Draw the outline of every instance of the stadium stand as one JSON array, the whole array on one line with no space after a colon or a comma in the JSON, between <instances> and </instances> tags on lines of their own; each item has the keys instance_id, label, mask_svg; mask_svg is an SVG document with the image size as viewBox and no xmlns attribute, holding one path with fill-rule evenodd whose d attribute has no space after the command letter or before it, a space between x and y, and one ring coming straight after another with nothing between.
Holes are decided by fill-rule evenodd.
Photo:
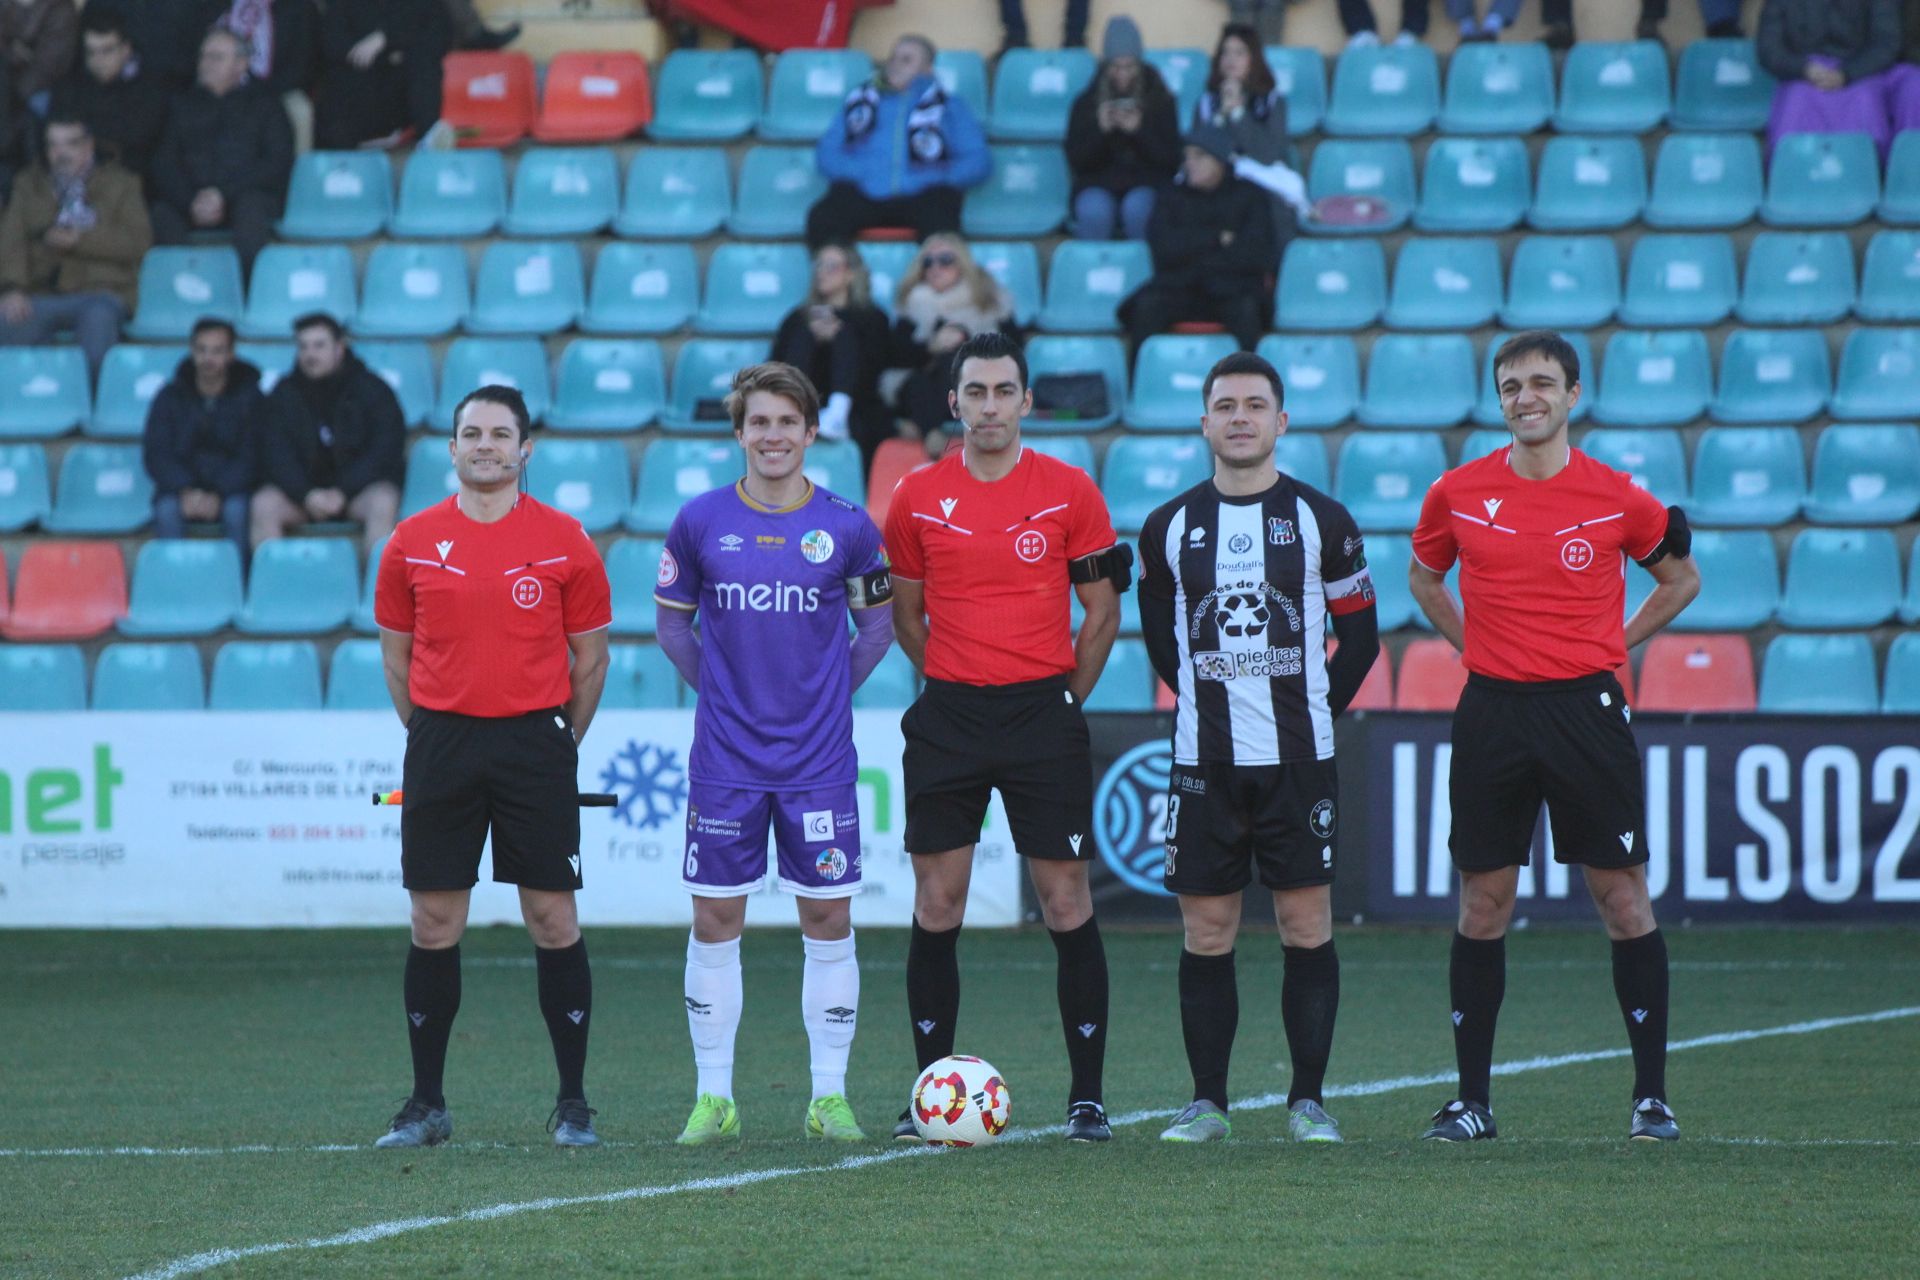
<instances>
[{"instance_id":1,"label":"stadium stand","mask_svg":"<svg viewBox=\"0 0 1920 1280\"><path fill-rule=\"evenodd\" d=\"M1740 299L1736 305L1736 316L1747 325L1822 325L1836 322L1850 313L1855 299L1854 259L1851 246L1843 232L1758 232L1749 246Z\"/></svg>"},{"instance_id":2,"label":"stadium stand","mask_svg":"<svg viewBox=\"0 0 1920 1280\"><path fill-rule=\"evenodd\" d=\"M1475 399L1475 365L1471 340L1459 332L1427 335L1390 333L1376 339L1367 365L1364 396L1357 411L1360 421L1370 426L1436 428L1457 425L1469 415Z\"/></svg>"},{"instance_id":3,"label":"stadium stand","mask_svg":"<svg viewBox=\"0 0 1920 1280\"><path fill-rule=\"evenodd\" d=\"M1648 225L1659 228L1684 229L1727 229L1745 224L1755 216L1763 197L1761 149L1757 138L1743 134L1669 134L1661 143L1655 161L1651 192L1643 216Z\"/></svg>"},{"instance_id":4,"label":"stadium stand","mask_svg":"<svg viewBox=\"0 0 1920 1280\"><path fill-rule=\"evenodd\" d=\"M619 537L606 549L605 560L610 586L613 617L611 630L614 635L653 637L656 628L657 604L653 595L665 539L650 537Z\"/></svg>"},{"instance_id":5,"label":"stadium stand","mask_svg":"<svg viewBox=\"0 0 1920 1280\"><path fill-rule=\"evenodd\" d=\"M813 142L839 114L848 92L874 76L873 60L860 50L794 49L781 53L774 61L766 96L766 105L755 130L763 139Z\"/></svg>"},{"instance_id":6,"label":"stadium stand","mask_svg":"<svg viewBox=\"0 0 1920 1280\"><path fill-rule=\"evenodd\" d=\"M1185 428L1194 425L1206 370L1235 349L1233 340L1223 333L1190 335L1168 334L1154 336L1142 343L1136 356L1130 396L1125 413L1127 423L1134 428L1157 429Z\"/></svg>"},{"instance_id":7,"label":"stadium stand","mask_svg":"<svg viewBox=\"0 0 1920 1280\"><path fill-rule=\"evenodd\" d=\"M763 112L763 89L759 59L748 50L704 50L682 49L671 52L661 65L655 99L655 115L648 132L660 140L731 140L747 134L757 123Z\"/></svg>"},{"instance_id":8,"label":"stadium stand","mask_svg":"<svg viewBox=\"0 0 1920 1280\"><path fill-rule=\"evenodd\" d=\"M637 133L653 117L650 75L645 59L630 51L608 50L558 52L546 65L539 112L530 129L533 137L547 143L611 142Z\"/></svg>"},{"instance_id":9,"label":"stadium stand","mask_svg":"<svg viewBox=\"0 0 1920 1280\"><path fill-rule=\"evenodd\" d=\"M1503 291L1500 252L1492 238L1413 238L1404 245L1396 262L1385 320L1393 329L1472 330L1491 322L1500 308Z\"/></svg>"},{"instance_id":10,"label":"stadium stand","mask_svg":"<svg viewBox=\"0 0 1920 1280\"><path fill-rule=\"evenodd\" d=\"M1462 43L1448 59L1444 100L1437 124L1447 134L1529 134L1543 127L1552 115L1555 101L1554 72L1550 53L1542 44L1498 44L1490 43Z\"/></svg>"},{"instance_id":11,"label":"stadium stand","mask_svg":"<svg viewBox=\"0 0 1920 1280\"><path fill-rule=\"evenodd\" d=\"M1500 325L1511 330L1539 328L1582 330L1610 323L1621 304L1620 263L1613 241L1605 236L1530 236L1520 241L1511 258L1504 304L1500 309Z\"/></svg>"},{"instance_id":12,"label":"stadium stand","mask_svg":"<svg viewBox=\"0 0 1920 1280\"><path fill-rule=\"evenodd\" d=\"M548 334L572 328L586 308L585 275L578 247L568 240L530 242L494 241L484 250L475 280L473 302L462 325L469 333L489 335Z\"/></svg>"},{"instance_id":13,"label":"stadium stand","mask_svg":"<svg viewBox=\"0 0 1920 1280\"><path fill-rule=\"evenodd\" d=\"M348 639L336 646L329 660L324 707L329 710L390 710L393 704L386 685L380 646L378 640Z\"/></svg>"},{"instance_id":14,"label":"stadium stand","mask_svg":"<svg viewBox=\"0 0 1920 1280\"><path fill-rule=\"evenodd\" d=\"M990 111L984 122L994 140L1058 142L1063 139L1072 102L1092 80L1096 67L1094 56L1082 47L1052 50L1010 49L997 63L992 87Z\"/></svg>"},{"instance_id":15,"label":"stadium stand","mask_svg":"<svg viewBox=\"0 0 1920 1280\"><path fill-rule=\"evenodd\" d=\"M1437 433L1424 431L1399 433L1351 433L1340 446L1334 494L1349 510L1363 531L1400 532L1413 529L1425 491L1446 469L1446 453Z\"/></svg>"},{"instance_id":16,"label":"stadium stand","mask_svg":"<svg viewBox=\"0 0 1920 1280\"><path fill-rule=\"evenodd\" d=\"M1420 200L1414 214L1414 226L1425 232L1493 232L1511 229L1522 221L1530 204L1531 174L1525 145L1519 137L1477 138L1442 138L1435 139L1427 150L1422 171Z\"/></svg>"},{"instance_id":17,"label":"stadium stand","mask_svg":"<svg viewBox=\"0 0 1920 1280\"><path fill-rule=\"evenodd\" d=\"M1386 257L1380 242L1372 239L1339 240L1300 238L1290 241L1283 255L1276 297L1276 327L1282 330L1360 330L1376 323L1384 312L1388 298Z\"/></svg>"},{"instance_id":18,"label":"stadium stand","mask_svg":"<svg viewBox=\"0 0 1920 1280\"><path fill-rule=\"evenodd\" d=\"M1586 433L1578 444L1582 450L1603 463L1630 474L1635 485L1650 492L1664 505L1687 505L1689 501L1684 449L1679 432L1671 429L1652 428L1648 429L1602 429Z\"/></svg>"},{"instance_id":19,"label":"stadium stand","mask_svg":"<svg viewBox=\"0 0 1920 1280\"><path fill-rule=\"evenodd\" d=\"M242 337L282 339L290 335L294 318L315 312L328 314L341 324L352 328L357 310L357 292L352 254L345 246L269 245L256 257L249 285L246 308L239 322L239 332Z\"/></svg>"},{"instance_id":20,"label":"stadium stand","mask_svg":"<svg viewBox=\"0 0 1920 1280\"><path fill-rule=\"evenodd\" d=\"M1618 317L1621 323L1637 327L1706 326L1717 324L1730 313L1737 299L1738 281L1733 244L1727 236L1718 234L1642 235L1632 251Z\"/></svg>"},{"instance_id":21,"label":"stadium stand","mask_svg":"<svg viewBox=\"0 0 1920 1280\"><path fill-rule=\"evenodd\" d=\"M764 146L749 148L740 167L736 199L727 221L727 229L736 236L766 239L790 239L799 237L805 229L806 211L826 193L829 184L817 170L812 152L806 148Z\"/></svg>"},{"instance_id":22,"label":"stadium stand","mask_svg":"<svg viewBox=\"0 0 1920 1280\"><path fill-rule=\"evenodd\" d=\"M679 679L669 659L657 646L649 644L614 644L610 646L609 665L601 706L607 709L656 709L673 708L680 704L681 688Z\"/></svg>"},{"instance_id":23,"label":"stadium stand","mask_svg":"<svg viewBox=\"0 0 1920 1280\"><path fill-rule=\"evenodd\" d=\"M1695 40L1680 51L1675 79L1674 103L1670 123L1677 130L1758 132L1766 125L1775 86L1774 78L1758 64L1752 40L1720 38Z\"/></svg>"},{"instance_id":24,"label":"stadium stand","mask_svg":"<svg viewBox=\"0 0 1920 1280\"><path fill-rule=\"evenodd\" d=\"M360 571L352 540L332 537L291 537L269 540L255 549L248 578L246 599L234 624L243 633L261 635L322 635L347 625L359 596Z\"/></svg>"},{"instance_id":25,"label":"stadium stand","mask_svg":"<svg viewBox=\"0 0 1920 1280\"><path fill-rule=\"evenodd\" d=\"M153 539L143 545L135 558L131 597L126 614L117 625L122 634L138 637L199 637L215 635L232 624L243 608L245 597L238 547L224 539Z\"/></svg>"},{"instance_id":26,"label":"stadium stand","mask_svg":"<svg viewBox=\"0 0 1920 1280\"><path fill-rule=\"evenodd\" d=\"M1880 696L1872 642L1862 634L1783 634L1774 637L1766 647L1757 704L1759 711L1780 714L1871 714L1879 710Z\"/></svg>"},{"instance_id":27,"label":"stadium stand","mask_svg":"<svg viewBox=\"0 0 1920 1280\"><path fill-rule=\"evenodd\" d=\"M1757 696L1751 650L1745 635L1692 635L1660 634L1647 641L1639 675L1638 706L1643 711L1668 712L1754 711Z\"/></svg>"},{"instance_id":28,"label":"stadium stand","mask_svg":"<svg viewBox=\"0 0 1920 1280\"><path fill-rule=\"evenodd\" d=\"M235 641L220 646L214 661L208 699L209 709L216 711L307 711L323 709L320 659L315 644L309 640Z\"/></svg>"},{"instance_id":29,"label":"stadium stand","mask_svg":"<svg viewBox=\"0 0 1920 1280\"><path fill-rule=\"evenodd\" d=\"M621 208L612 229L621 236L644 238L700 238L716 232L732 210L732 183L725 153L719 149L653 147L638 152L629 165L623 189Z\"/></svg>"},{"instance_id":30,"label":"stadium stand","mask_svg":"<svg viewBox=\"0 0 1920 1280\"><path fill-rule=\"evenodd\" d=\"M1804 508L1809 521L1826 524L1862 523L1891 524L1908 522L1920 514L1920 427L1912 424L1832 425L1821 431L1815 446L1810 490Z\"/></svg>"},{"instance_id":31,"label":"stadium stand","mask_svg":"<svg viewBox=\"0 0 1920 1280\"><path fill-rule=\"evenodd\" d=\"M84 710L86 705L86 659L77 646L64 644L18 644L0 647L0 712L49 711L63 712Z\"/></svg>"},{"instance_id":32,"label":"stadium stand","mask_svg":"<svg viewBox=\"0 0 1920 1280\"><path fill-rule=\"evenodd\" d=\"M1324 429L1339 426L1354 417L1360 397L1360 370L1357 349L1352 339L1344 336L1289 335L1273 334L1263 339L1257 351L1280 371L1285 389L1290 431Z\"/></svg>"},{"instance_id":33,"label":"stadium stand","mask_svg":"<svg viewBox=\"0 0 1920 1280\"><path fill-rule=\"evenodd\" d=\"M1858 223L1870 217L1880 197L1879 158L1869 135L1849 133L1815 134L1789 134L1781 139L1771 158L1766 194L1760 210L1761 219L1770 224L1784 226L1838 226Z\"/></svg>"},{"instance_id":34,"label":"stadium stand","mask_svg":"<svg viewBox=\"0 0 1920 1280\"><path fill-rule=\"evenodd\" d=\"M95 662L91 709L105 711L199 711L206 706L205 673L199 650L189 643L119 643L105 645Z\"/></svg>"},{"instance_id":35,"label":"stadium stand","mask_svg":"<svg viewBox=\"0 0 1920 1280\"><path fill-rule=\"evenodd\" d=\"M0 533L15 533L42 522L50 511L52 501L45 448L37 443L0 444Z\"/></svg>"},{"instance_id":36,"label":"stadium stand","mask_svg":"<svg viewBox=\"0 0 1920 1280\"><path fill-rule=\"evenodd\" d=\"M1412 136L1431 129L1440 111L1440 77L1436 55L1427 45L1385 45L1347 49L1336 63L1329 102L1321 127L1332 136Z\"/></svg>"},{"instance_id":37,"label":"stadium stand","mask_svg":"<svg viewBox=\"0 0 1920 1280\"><path fill-rule=\"evenodd\" d=\"M417 149L408 159L402 172L398 203L390 225L393 235L414 238L468 238L484 236L495 230L506 214L506 169L500 152L492 150L447 152Z\"/></svg>"},{"instance_id":38,"label":"stadium stand","mask_svg":"<svg viewBox=\"0 0 1920 1280\"><path fill-rule=\"evenodd\" d=\"M1888 648L1881 706L1882 713L1892 715L1920 715L1920 634L1907 633L1895 637Z\"/></svg>"},{"instance_id":39,"label":"stadium stand","mask_svg":"<svg viewBox=\"0 0 1920 1280\"><path fill-rule=\"evenodd\" d=\"M895 647L889 651L853 696L853 706L858 709L894 710L909 707L918 695L918 674L903 651Z\"/></svg>"},{"instance_id":40,"label":"stadium stand","mask_svg":"<svg viewBox=\"0 0 1920 1280\"><path fill-rule=\"evenodd\" d=\"M533 147L520 154L514 174L509 205L501 229L506 235L534 237L590 236L604 230L618 213L620 202L620 179L612 150L601 147Z\"/></svg>"},{"instance_id":41,"label":"stadium stand","mask_svg":"<svg viewBox=\"0 0 1920 1280\"><path fill-rule=\"evenodd\" d=\"M1055 431L1082 433L1109 427L1117 421L1127 396L1127 374L1125 352L1119 339L1110 337L1069 337L1042 335L1027 340L1026 351L1030 378L1037 380L1055 375L1100 374L1105 387L1109 412L1072 417L1045 412L1046 406L1037 399L1035 415L1026 421L1038 440Z\"/></svg>"},{"instance_id":42,"label":"stadium stand","mask_svg":"<svg viewBox=\"0 0 1920 1280\"><path fill-rule=\"evenodd\" d=\"M1108 446L1100 480L1115 528L1124 532L1138 531L1152 510L1211 474L1211 454L1197 437L1122 437Z\"/></svg>"},{"instance_id":43,"label":"stadium stand","mask_svg":"<svg viewBox=\"0 0 1920 1280\"><path fill-rule=\"evenodd\" d=\"M1774 526L1788 524L1797 517L1806 498L1806 476L1800 436L1789 427L1711 427L1701 434L1695 454L1690 515L1700 526Z\"/></svg>"},{"instance_id":44,"label":"stadium stand","mask_svg":"<svg viewBox=\"0 0 1920 1280\"><path fill-rule=\"evenodd\" d=\"M463 51L448 54L444 60L441 119L454 130L464 148L502 148L516 143L531 131L535 114L535 73L532 61L526 54L509 51Z\"/></svg>"},{"instance_id":45,"label":"stadium stand","mask_svg":"<svg viewBox=\"0 0 1920 1280\"><path fill-rule=\"evenodd\" d=\"M116 439L137 438L143 433L149 405L186 354L184 347L156 346L122 343L110 348L99 373L92 417L86 426L85 434L98 438Z\"/></svg>"},{"instance_id":46,"label":"stadium stand","mask_svg":"<svg viewBox=\"0 0 1920 1280\"><path fill-rule=\"evenodd\" d=\"M413 245L388 242L376 246L368 258L362 302L350 326L356 335L396 338L436 337L451 333L465 322L472 301L467 256L459 246L450 244Z\"/></svg>"},{"instance_id":47,"label":"stadium stand","mask_svg":"<svg viewBox=\"0 0 1920 1280\"><path fill-rule=\"evenodd\" d=\"M1467 674L1458 654L1447 640L1436 638L1422 638L1410 641L1401 652L1395 701L1395 708L1402 711L1453 711L1466 681Z\"/></svg>"},{"instance_id":48,"label":"stadium stand","mask_svg":"<svg viewBox=\"0 0 1920 1280\"><path fill-rule=\"evenodd\" d=\"M77 346L57 347L0 347L0 439L41 438L63 435L89 422L92 415L90 380L84 355Z\"/></svg>"},{"instance_id":49,"label":"stadium stand","mask_svg":"<svg viewBox=\"0 0 1920 1280\"><path fill-rule=\"evenodd\" d=\"M129 534L148 525L154 492L137 446L88 442L67 448L60 465L53 508L42 522L42 528L50 533L94 535Z\"/></svg>"},{"instance_id":50,"label":"stadium stand","mask_svg":"<svg viewBox=\"0 0 1920 1280\"><path fill-rule=\"evenodd\" d=\"M1553 119L1555 129L1564 133L1615 133L1644 134L1664 122L1670 109L1671 97L1667 51L1657 41L1642 40L1628 43L1580 42L1569 50L1561 72L1558 106Z\"/></svg>"},{"instance_id":51,"label":"stadium stand","mask_svg":"<svg viewBox=\"0 0 1920 1280\"><path fill-rule=\"evenodd\" d=\"M31 542L22 553L16 567L11 608L0 625L0 635L16 641L59 641L88 639L106 633L127 611L127 589L124 564L119 547L111 542L80 542L46 540Z\"/></svg>"},{"instance_id":52,"label":"stadium stand","mask_svg":"<svg viewBox=\"0 0 1920 1280\"><path fill-rule=\"evenodd\" d=\"M1356 221L1345 223L1325 220L1316 215L1308 219L1309 229L1330 234L1359 234L1395 231L1407 222L1418 203L1411 148L1404 140L1375 138L1359 139L1327 138L1314 147L1308 173L1308 194L1318 210L1326 201L1343 201Z\"/></svg>"},{"instance_id":53,"label":"stadium stand","mask_svg":"<svg viewBox=\"0 0 1920 1280\"><path fill-rule=\"evenodd\" d=\"M1710 415L1718 422L1739 423L1808 419L1823 411L1831 392L1832 376L1825 335L1810 329L1766 331L1740 329L1733 332L1722 349L1717 392L1709 407Z\"/></svg>"},{"instance_id":54,"label":"stadium stand","mask_svg":"<svg viewBox=\"0 0 1920 1280\"><path fill-rule=\"evenodd\" d=\"M386 229L393 214L393 175L388 157L373 151L311 151L297 157L289 185L286 209L276 229L281 237L296 240L343 241L376 236Z\"/></svg>"},{"instance_id":55,"label":"stadium stand","mask_svg":"<svg viewBox=\"0 0 1920 1280\"><path fill-rule=\"evenodd\" d=\"M1548 231L1609 230L1628 225L1641 215L1647 196L1645 159L1637 137L1601 136L1562 136L1549 139L1538 160L1535 197L1527 218L1533 227Z\"/></svg>"},{"instance_id":56,"label":"stadium stand","mask_svg":"<svg viewBox=\"0 0 1920 1280\"><path fill-rule=\"evenodd\" d=\"M138 287L138 307L126 327L127 336L142 340L186 340L195 321L209 316L237 323L245 309L239 258L234 249L224 246L159 247L151 248L143 260Z\"/></svg>"},{"instance_id":57,"label":"stadium stand","mask_svg":"<svg viewBox=\"0 0 1920 1280\"><path fill-rule=\"evenodd\" d=\"M1288 131L1296 136L1314 133L1322 127L1328 103L1328 81L1324 57L1319 50L1308 47L1268 45L1264 51L1278 89L1288 100Z\"/></svg>"},{"instance_id":58,"label":"stadium stand","mask_svg":"<svg viewBox=\"0 0 1920 1280\"><path fill-rule=\"evenodd\" d=\"M666 401L666 376L660 348L656 342L579 339L568 343L561 357L556 383L555 401L545 420L554 430L621 433L653 423Z\"/></svg>"},{"instance_id":59,"label":"stadium stand","mask_svg":"<svg viewBox=\"0 0 1920 1280\"><path fill-rule=\"evenodd\" d=\"M1858 328L1848 333L1842 347L1835 391L1829 406L1830 415L1839 419L1909 419L1920 417L1920 329Z\"/></svg>"}]
</instances>

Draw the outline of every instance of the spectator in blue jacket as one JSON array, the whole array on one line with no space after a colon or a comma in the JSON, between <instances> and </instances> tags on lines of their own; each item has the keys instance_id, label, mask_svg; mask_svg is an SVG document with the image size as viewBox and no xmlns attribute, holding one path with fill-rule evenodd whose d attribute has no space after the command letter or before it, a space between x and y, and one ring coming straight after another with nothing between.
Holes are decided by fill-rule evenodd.
<instances>
[{"instance_id":1,"label":"spectator in blue jacket","mask_svg":"<svg viewBox=\"0 0 1920 1280\"><path fill-rule=\"evenodd\" d=\"M184 536L186 522L220 522L246 562L249 551L249 502L257 477L265 402L257 367L235 357L235 329L224 320L203 317L193 328L189 355L181 361L172 380L159 391L149 407L143 442L144 462L154 484L154 533L164 539Z\"/></svg>"},{"instance_id":2,"label":"spectator in blue jacket","mask_svg":"<svg viewBox=\"0 0 1920 1280\"><path fill-rule=\"evenodd\" d=\"M848 94L840 117L821 137L815 149L819 168L831 187L808 214L807 243L814 251L831 241L853 242L864 229L877 226L911 227L919 239L938 231L957 231L960 225L962 192L988 178L992 163L982 128L964 102L947 94L933 74L935 48L924 36L908 35L897 41L876 79Z\"/></svg>"}]
</instances>

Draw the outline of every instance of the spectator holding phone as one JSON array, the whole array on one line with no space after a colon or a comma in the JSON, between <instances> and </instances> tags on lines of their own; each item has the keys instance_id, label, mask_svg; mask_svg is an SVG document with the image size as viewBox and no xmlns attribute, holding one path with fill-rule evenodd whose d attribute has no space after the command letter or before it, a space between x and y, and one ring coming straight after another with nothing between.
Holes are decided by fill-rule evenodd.
<instances>
[{"instance_id":1,"label":"spectator holding phone","mask_svg":"<svg viewBox=\"0 0 1920 1280\"><path fill-rule=\"evenodd\" d=\"M1170 178L1180 164L1181 148L1177 105L1157 70L1144 61L1142 39L1136 23L1122 15L1109 20L1104 34L1100 72L1072 106L1066 137L1066 153L1074 178L1072 233L1082 239L1144 238L1156 188Z\"/></svg>"}]
</instances>

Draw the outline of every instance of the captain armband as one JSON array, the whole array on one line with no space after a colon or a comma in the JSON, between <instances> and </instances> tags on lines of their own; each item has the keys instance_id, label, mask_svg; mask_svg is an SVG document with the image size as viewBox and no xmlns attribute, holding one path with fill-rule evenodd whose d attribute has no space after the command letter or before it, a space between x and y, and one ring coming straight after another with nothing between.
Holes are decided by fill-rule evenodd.
<instances>
[{"instance_id":1,"label":"captain armband","mask_svg":"<svg viewBox=\"0 0 1920 1280\"><path fill-rule=\"evenodd\" d=\"M873 608L888 603L893 595L890 567L881 567L864 574L845 580L849 607L855 609Z\"/></svg>"},{"instance_id":2,"label":"captain armband","mask_svg":"<svg viewBox=\"0 0 1920 1280\"><path fill-rule=\"evenodd\" d=\"M1692 532L1684 510L1677 505L1667 507L1668 521L1664 537L1647 556L1636 562L1647 569L1669 555L1677 559L1685 559L1690 555Z\"/></svg>"},{"instance_id":3,"label":"captain armband","mask_svg":"<svg viewBox=\"0 0 1920 1280\"><path fill-rule=\"evenodd\" d=\"M1071 561L1068 566L1070 582L1076 585L1086 584L1105 579L1113 583L1117 591L1124 594L1131 587L1134 555L1131 545L1123 540L1109 548Z\"/></svg>"}]
</instances>

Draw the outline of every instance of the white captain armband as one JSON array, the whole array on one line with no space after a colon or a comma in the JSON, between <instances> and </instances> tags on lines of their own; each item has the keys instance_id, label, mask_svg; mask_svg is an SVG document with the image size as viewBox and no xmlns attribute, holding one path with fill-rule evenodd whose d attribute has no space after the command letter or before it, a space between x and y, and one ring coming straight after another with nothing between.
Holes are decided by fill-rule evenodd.
<instances>
[{"instance_id":1,"label":"white captain armband","mask_svg":"<svg viewBox=\"0 0 1920 1280\"><path fill-rule=\"evenodd\" d=\"M1132 546L1123 540L1108 549L1070 561L1068 566L1070 582L1076 585L1090 583L1104 579L1111 581L1119 593L1124 593L1131 587L1134 556Z\"/></svg>"},{"instance_id":2,"label":"white captain armband","mask_svg":"<svg viewBox=\"0 0 1920 1280\"><path fill-rule=\"evenodd\" d=\"M889 602L893 595L890 568L884 566L864 574L845 580L849 607L855 609L876 607Z\"/></svg>"},{"instance_id":3,"label":"white captain armband","mask_svg":"<svg viewBox=\"0 0 1920 1280\"><path fill-rule=\"evenodd\" d=\"M1637 561L1642 567L1648 568L1669 555L1677 559L1689 558L1692 538L1690 526L1684 510L1676 505L1667 507L1668 523L1664 537L1647 556Z\"/></svg>"}]
</instances>

